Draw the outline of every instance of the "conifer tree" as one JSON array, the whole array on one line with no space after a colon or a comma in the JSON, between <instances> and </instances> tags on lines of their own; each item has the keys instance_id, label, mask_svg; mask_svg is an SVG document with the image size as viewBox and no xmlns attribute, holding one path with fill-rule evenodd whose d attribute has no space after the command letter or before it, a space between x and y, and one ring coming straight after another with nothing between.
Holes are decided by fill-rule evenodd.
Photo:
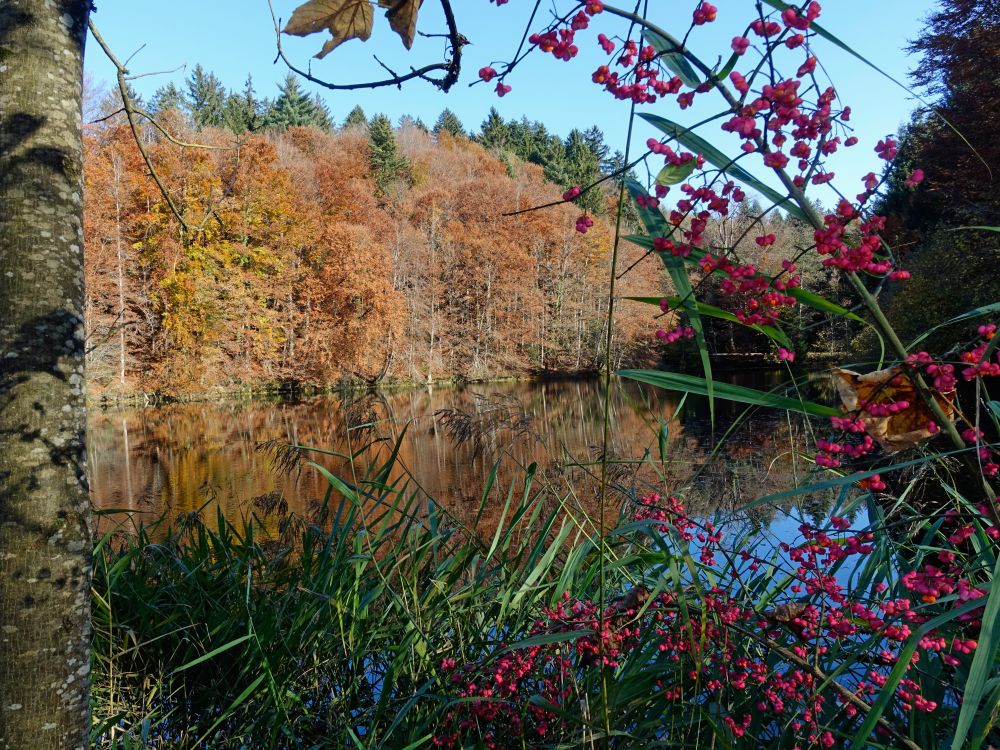
<instances>
[{"instance_id":1,"label":"conifer tree","mask_svg":"<svg viewBox=\"0 0 1000 750\"><path fill-rule=\"evenodd\" d=\"M293 73L289 73L279 88L279 95L266 115L267 127L283 130L289 127L304 126L316 126L318 119L315 102L302 90L297 77Z\"/></svg>"},{"instance_id":2,"label":"conifer tree","mask_svg":"<svg viewBox=\"0 0 1000 750\"><path fill-rule=\"evenodd\" d=\"M344 129L348 129L359 126L368 127L368 120L364 111L360 105L356 105L349 113L345 119L343 126Z\"/></svg>"},{"instance_id":3,"label":"conifer tree","mask_svg":"<svg viewBox=\"0 0 1000 750\"><path fill-rule=\"evenodd\" d=\"M172 81L159 88L154 93L150 103L151 112L155 115L168 110L174 110L186 114L188 107L183 93Z\"/></svg>"},{"instance_id":4,"label":"conifer tree","mask_svg":"<svg viewBox=\"0 0 1000 750\"><path fill-rule=\"evenodd\" d=\"M608 164L610 149L605 141L603 131L596 125L594 125L583 132L583 138L598 162L600 171L606 173L610 170L607 169Z\"/></svg>"},{"instance_id":5,"label":"conifer tree","mask_svg":"<svg viewBox=\"0 0 1000 750\"><path fill-rule=\"evenodd\" d=\"M333 131L335 127L329 108L320 95L315 93L312 100L313 110L313 119L312 126L324 132L329 132Z\"/></svg>"},{"instance_id":6,"label":"conifer tree","mask_svg":"<svg viewBox=\"0 0 1000 750\"><path fill-rule=\"evenodd\" d=\"M511 130L495 107L491 107L486 119L482 124L477 140L487 149L506 150L511 139Z\"/></svg>"},{"instance_id":7,"label":"conifer tree","mask_svg":"<svg viewBox=\"0 0 1000 750\"><path fill-rule=\"evenodd\" d=\"M442 132L447 132L453 137L466 137L464 127L456 114L449 109L445 108L439 116L433 128L434 135L438 135Z\"/></svg>"},{"instance_id":8,"label":"conifer tree","mask_svg":"<svg viewBox=\"0 0 1000 750\"><path fill-rule=\"evenodd\" d=\"M545 174L548 179L564 188L575 186L585 187L597 181L600 176L600 165L598 157L592 149L585 134L577 128L567 136L561 157L557 153L545 166ZM604 209L602 194L598 188L585 192L576 203L586 210L593 213L602 213Z\"/></svg>"},{"instance_id":9,"label":"conifer tree","mask_svg":"<svg viewBox=\"0 0 1000 750\"><path fill-rule=\"evenodd\" d=\"M253 86L252 77L248 75L242 93L231 92L227 98L224 116L226 128L235 133L252 132L259 130L263 125L263 119L261 103L257 98Z\"/></svg>"},{"instance_id":10,"label":"conifer tree","mask_svg":"<svg viewBox=\"0 0 1000 750\"><path fill-rule=\"evenodd\" d=\"M384 197L393 183L410 178L410 166L406 159L399 153L391 123L387 116L380 114L373 117L369 127L370 135L370 162L371 172L376 185L378 194Z\"/></svg>"},{"instance_id":11,"label":"conifer tree","mask_svg":"<svg viewBox=\"0 0 1000 750\"><path fill-rule=\"evenodd\" d=\"M193 123L199 129L207 127L219 127L223 125L225 120L225 106L227 95L222 84L215 74L206 71L199 63L195 68L187 84L187 96Z\"/></svg>"}]
</instances>

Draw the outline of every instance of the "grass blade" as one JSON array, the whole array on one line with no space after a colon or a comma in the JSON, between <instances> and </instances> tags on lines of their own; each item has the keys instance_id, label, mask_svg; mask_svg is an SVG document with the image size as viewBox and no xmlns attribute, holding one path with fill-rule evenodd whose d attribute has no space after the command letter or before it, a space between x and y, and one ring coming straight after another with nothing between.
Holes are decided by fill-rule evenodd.
<instances>
[{"instance_id":1,"label":"grass blade","mask_svg":"<svg viewBox=\"0 0 1000 750\"><path fill-rule=\"evenodd\" d=\"M716 395L723 399L758 406L775 408L815 416L824 417L840 415L840 410L832 407L727 383L716 383L714 390ZM704 378L684 374L652 370L620 370L618 376L657 386L669 390L708 395L708 385Z\"/></svg>"},{"instance_id":2,"label":"grass blade","mask_svg":"<svg viewBox=\"0 0 1000 750\"><path fill-rule=\"evenodd\" d=\"M706 395L708 396L711 421L714 423L714 390L711 363L697 301L686 270L684 260L669 253L660 253L661 259L669 273L688 321L695 334L706 382ZM625 183L635 202L638 212L650 236L669 237L676 229L669 225L658 209L639 204L638 197L649 198L645 189L636 180L628 179Z\"/></svg>"},{"instance_id":3,"label":"grass blade","mask_svg":"<svg viewBox=\"0 0 1000 750\"><path fill-rule=\"evenodd\" d=\"M762 182L706 140L689 129L663 117L643 112L639 116L666 134L687 147L699 153L709 162L724 172L739 180L763 195L792 216L804 222L808 222L807 217L790 196L784 195Z\"/></svg>"}]
</instances>

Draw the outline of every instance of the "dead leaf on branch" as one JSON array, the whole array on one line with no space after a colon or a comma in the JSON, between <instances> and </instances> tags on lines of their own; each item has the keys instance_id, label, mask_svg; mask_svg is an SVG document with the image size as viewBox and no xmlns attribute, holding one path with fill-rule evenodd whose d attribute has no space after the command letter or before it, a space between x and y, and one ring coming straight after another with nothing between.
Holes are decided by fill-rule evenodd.
<instances>
[{"instance_id":1,"label":"dead leaf on branch","mask_svg":"<svg viewBox=\"0 0 1000 750\"><path fill-rule=\"evenodd\" d=\"M283 30L287 35L306 36L326 30L332 35L315 57L321 59L345 41L352 39L369 40L374 22L374 6L371 0L309 0L296 8ZM386 15L392 29L400 35L407 49L411 48L416 32L417 16L422 0L377 0L379 8L387 8Z\"/></svg>"},{"instance_id":2,"label":"dead leaf on branch","mask_svg":"<svg viewBox=\"0 0 1000 750\"><path fill-rule=\"evenodd\" d=\"M379 6L389 8L386 14L392 28L401 38L406 48L410 49L415 38L417 18L422 0L379 0Z\"/></svg>"},{"instance_id":3,"label":"dead leaf on branch","mask_svg":"<svg viewBox=\"0 0 1000 750\"><path fill-rule=\"evenodd\" d=\"M856 372L839 368L834 370L835 383L846 412L859 412L866 425L866 431L888 452L897 452L911 447L935 434L926 427L935 420L934 415L923 400L909 376L902 367L897 366L862 375ZM867 405L896 403L902 401L908 402L907 408L887 416L873 416L868 413L860 413ZM954 409L952 401L936 392L935 397L947 418L953 419Z\"/></svg>"},{"instance_id":4,"label":"dead leaf on branch","mask_svg":"<svg viewBox=\"0 0 1000 750\"><path fill-rule=\"evenodd\" d=\"M284 28L284 33L299 36L306 36L326 29L332 35L315 57L321 59L342 43L355 38L365 41L370 37L374 19L374 10L369 0L309 0L295 10Z\"/></svg>"}]
</instances>

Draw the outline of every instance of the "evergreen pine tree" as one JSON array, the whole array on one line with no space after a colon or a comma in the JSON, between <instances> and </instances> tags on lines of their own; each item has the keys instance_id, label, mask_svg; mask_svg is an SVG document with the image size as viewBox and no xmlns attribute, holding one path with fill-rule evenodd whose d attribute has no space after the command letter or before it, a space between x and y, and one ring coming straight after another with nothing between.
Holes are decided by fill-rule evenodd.
<instances>
[{"instance_id":1,"label":"evergreen pine tree","mask_svg":"<svg viewBox=\"0 0 1000 750\"><path fill-rule=\"evenodd\" d=\"M313 110L313 119L312 126L324 132L331 132L335 127L329 108L320 95L315 93L312 100Z\"/></svg>"},{"instance_id":2,"label":"evergreen pine tree","mask_svg":"<svg viewBox=\"0 0 1000 750\"><path fill-rule=\"evenodd\" d=\"M172 81L158 88L154 93L150 101L150 106L151 114L155 115L170 110L175 110L182 113L187 113L187 103L183 93Z\"/></svg>"},{"instance_id":3,"label":"evergreen pine tree","mask_svg":"<svg viewBox=\"0 0 1000 750\"><path fill-rule=\"evenodd\" d=\"M307 126L315 126L317 119L316 107L313 101L302 89L297 77L294 73L289 73L284 81L279 87L279 95L267 113L266 118L267 127L285 131L288 127Z\"/></svg>"},{"instance_id":4,"label":"evergreen pine tree","mask_svg":"<svg viewBox=\"0 0 1000 750\"><path fill-rule=\"evenodd\" d=\"M433 128L434 135L438 135L442 132L447 132L453 137L466 137L464 126L456 115L451 110L446 108L440 114Z\"/></svg>"},{"instance_id":5,"label":"evergreen pine tree","mask_svg":"<svg viewBox=\"0 0 1000 750\"><path fill-rule=\"evenodd\" d=\"M418 122L415 118L408 114L405 114L400 117L396 128L400 130L408 128L419 128Z\"/></svg>"},{"instance_id":6,"label":"evergreen pine tree","mask_svg":"<svg viewBox=\"0 0 1000 750\"><path fill-rule=\"evenodd\" d=\"M263 120L261 103L256 97L251 77L248 76L242 93L231 92L227 98L224 114L225 127L235 133L252 132L259 130L263 125Z\"/></svg>"},{"instance_id":7,"label":"evergreen pine tree","mask_svg":"<svg viewBox=\"0 0 1000 750\"><path fill-rule=\"evenodd\" d=\"M584 133L574 128L566 138L561 156L555 153L544 166L546 178L565 189L573 186L588 187L600 178L600 165L597 157L592 150ZM580 207L592 213L602 213L604 209L602 193L598 187L584 193L576 202Z\"/></svg>"},{"instance_id":8,"label":"evergreen pine tree","mask_svg":"<svg viewBox=\"0 0 1000 750\"><path fill-rule=\"evenodd\" d=\"M511 137L511 130L495 107L491 107L486 119L482 124L477 140L487 149L493 149L502 151L508 148Z\"/></svg>"},{"instance_id":9,"label":"evergreen pine tree","mask_svg":"<svg viewBox=\"0 0 1000 750\"><path fill-rule=\"evenodd\" d=\"M187 84L187 96L193 123L199 129L207 127L218 127L224 125L224 112L227 95L225 90L221 83L214 73L206 72L199 63L195 68Z\"/></svg>"},{"instance_id":10,"label":"evergreen pine tree","mask_svg":"<svg viewBox=\"0 0 1000 750\"><path fill-rule=\"evenodd\" d=\"M391 123L387 116L381 114L374 116L369 126L370 138L370 163L372 175L379 195L384 197L393 183L410 178L410 167L406 159L399 153Z\"/></svg>"},{"instance_id":11,"label":"evergreen pine tree","mask_svg":"<svg viewBox=\"0 0 1000 750\"><path fill-rule=\"evenodd\" d=\"M604 139L604 134L597 125L594 125L583 132L583 136L586 143L597 160L599 165L600 171L604 173L609 172L606 168L608 164L610 150Z\"/></svg>"},{"instance_id":12,"label":"evergreen pine tree","mask_svg":"<svg viewBox=\"0 0 1000 750\"><path fill-rule=\"evenodd\" d=\"M368 127L368 120L366 114L360 105L356 105L349 113L345 119L342 128L348 129L359 126Z\"/></svg>"},{"instance_id":13,"label":"evergreen pine tree","mask_svg":"<svg viewBox=\"0 0 1000 750\"><path fill-rule=\"evenodd\" d=\"M131 83L126 83L126 91L132 106L138 109L145 109L145 103L141 95L132 85ZM121 92L115 88L113 92L120 106L121 106Z\"/></svg>"}]
</instances>

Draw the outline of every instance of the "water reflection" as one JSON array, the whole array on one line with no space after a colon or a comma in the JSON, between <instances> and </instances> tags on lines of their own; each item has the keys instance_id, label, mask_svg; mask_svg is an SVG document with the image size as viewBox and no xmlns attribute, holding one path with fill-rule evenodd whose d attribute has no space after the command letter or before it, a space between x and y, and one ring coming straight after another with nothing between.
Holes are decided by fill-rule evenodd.
<instances>
[{"instance_id":1,"label":"water reflection","mask_svg":"<svg viewBox=\"0 0 1000 750\"><path fill-rule=\"evenodd\" d=\"M145 522L164 514L171 518L200 510L213 512L217 504L230 519L247 514L251 498L279 498L299 514L324 496L329 483L310 467L285 473L275 468L272 455L257 448L266 441L307 445L347 455L357 454L355 465L333 455L312 457L340 477L355 483L366 464L385 459L399 440L398 462L388 479L434 500L466 525L475 521L488 476L499 461L498 475L479 522L481 530L495 526L510 484L522 481L525 467L537 463L536 485L547 485L574 506L592 513L599 486L596 477L602 447L603 401L598 382L581 380L537 383L479 384L463 387L316 397L296 400L177 403L155 408L92 410L89 424L88 461L92 497L95 507L129 509ZM611 403L609 457L614 494L617 498L650 490L682 493L689 507L701 513L738 506L763 495L803 483L810 467L796 454L805 447L803 423L763 412L734 425L743 407L718 401L715 430L710 425L706 402L623 381L615 386ZM769 376L758 372L733 376L732 381L763 388ZM721 449L716 445L730 428Z\"/></svg>"}]
</instances>

